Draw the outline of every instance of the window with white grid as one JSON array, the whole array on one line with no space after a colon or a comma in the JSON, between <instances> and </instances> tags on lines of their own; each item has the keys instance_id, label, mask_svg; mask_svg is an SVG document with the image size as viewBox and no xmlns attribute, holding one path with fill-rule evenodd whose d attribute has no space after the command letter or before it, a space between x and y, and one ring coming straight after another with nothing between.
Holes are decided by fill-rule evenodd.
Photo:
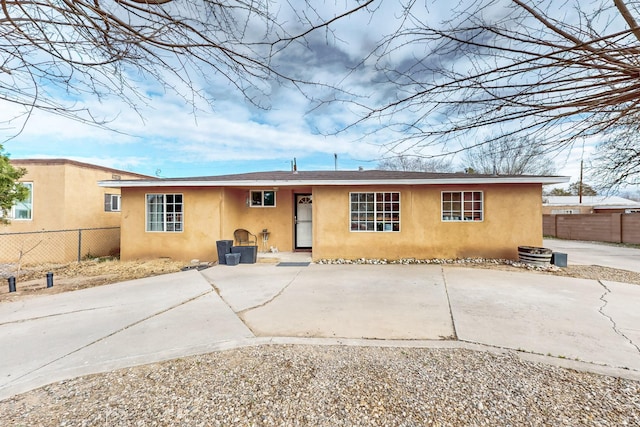
<instances>
[{"instance_id":1,"label":"window with white grid","mask_svg":"<svg viewBox=\"0 0 640 427\"><path fill-rule=\"evenodd\" d=\"M479 191L455 191L451 192L442 192L442 221L483 221L483 192Z\"/></svg>"},{"instance_id":2,"label":"window with white grid","mask_svg":"<svg viewBox=\"0 0 640 427\"><path fill-rule=\"evenodd\" d=\"M146 231L172 232L179 232L183 231L183 198L182 194L146 194Z\"/></svg>"},{"instance_id":3,"label":"window with white grid","mask_svg":"<svg viewBox=\"0 0 640 427\"><path fill-rule=\"evenodd\" d=\"M357 231L384 232L400 232L400 192L372 192L364 193L350 193L350 231Z\"/></svg>"}]
</instances>

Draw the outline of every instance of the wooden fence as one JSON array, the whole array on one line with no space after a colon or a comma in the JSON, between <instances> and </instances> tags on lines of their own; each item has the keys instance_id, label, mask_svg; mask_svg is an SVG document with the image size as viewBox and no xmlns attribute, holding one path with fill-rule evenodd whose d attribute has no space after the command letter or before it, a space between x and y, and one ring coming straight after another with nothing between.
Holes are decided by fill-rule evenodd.
<instances>
[{"instance_id":1,"label":"wooden fence","mask_svg":"<svg viewBox=\"0 0 640 427\"><path fill-rule=\"evenodd\" d=\"M640 244L640 213L635 213L627 214L617 213L609 214L600 213L596 214L577 214L543 215L543 235L565 239L574 240L594 241L635 244Z\"/></svg>"}]
</instances>

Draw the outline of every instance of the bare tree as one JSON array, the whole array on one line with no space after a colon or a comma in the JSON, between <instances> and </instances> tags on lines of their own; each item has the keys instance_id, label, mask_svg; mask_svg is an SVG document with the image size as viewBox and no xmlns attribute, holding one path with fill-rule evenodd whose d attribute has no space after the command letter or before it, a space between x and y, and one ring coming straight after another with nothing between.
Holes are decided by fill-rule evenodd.
<instances>
[{"instance_id":1,"label":"bare tree","mask_svg":"<svg viewBox=\"0 0 640 427\"><path fill-rule=\"evenodd\" d=\"M330 36L332 23L369 6L374 0L345 2L344 9L330 16L312 2L291 2L224 0L79 0L69 1L47 0L1 0L0 8L0 101L10 103L23 119L37 109L96 124L104 124L104 120L95 116L83 106L74 103L82 94L100 98L117 96L135 110L149 100L143 83L150 80L161 83L166 91L173 91L195 106L195 99L212 100L206 89L220 83L220 78L232 85L254 104L262 106L265 93L274 82L286 82L298 87L313 83L295 75L289 75L277 65L280 57L292 47L303 47L311 33L319 32L326 37ZM7 123L16 117L4 117Z\"/></svg>"},{"instance_id":2,"label":"bare tree","mask_svg":"<svg viewBox=\"0 0 640 427\"><path fill-rule=\"evenodd\" d=\"M379 162L377 167L382 170L405 171L441 172L452 172L453 168L451 160L442 157L428 158L405 155L397 155L397 156L384 159Z\"/></svg>"},{"instance_id":3,"label":"bare tree","mask_svg":"<svg viewBox=\"0 0 640 427\"><path fill-rule=\"evenodd\" d=\"M544 151L542 144L528 138L520 140L510 137L491 139L486 143L473 146L464 152L462 161L466 168L482 174L525 175L555 175L555 167L553 161Z\"/></svg>"},{"instance_id":4,"label":"bare tree","mask_svg":"<svg viewBox=\"0 0 640 427\"><path fill-rule=\"evenodd\" d=\"M367 60L377 62L377 77L386 84L386 98L358 105L363 111L361 120L353 125L382 124L377 130L396 130L399 137L389 145L415 151L436 145L453 153L490 142L482 136L491 134L497 137L530 138L538 144L543 152L568 148L589 138L605 139L603 146L619 154L623 169L610 168L612 181L619 184L637 179L640 158L637 154L640 131L640 2L623 0L586 2L575 0L526 2L522 0L471 0L458 3L443 23L430 23L422 2L408 1L400 28L382 41ZM460 141L481 141L462 146ZM633 147L632 151L624 151L625 143Z\"/></svg>"}]
</instances>

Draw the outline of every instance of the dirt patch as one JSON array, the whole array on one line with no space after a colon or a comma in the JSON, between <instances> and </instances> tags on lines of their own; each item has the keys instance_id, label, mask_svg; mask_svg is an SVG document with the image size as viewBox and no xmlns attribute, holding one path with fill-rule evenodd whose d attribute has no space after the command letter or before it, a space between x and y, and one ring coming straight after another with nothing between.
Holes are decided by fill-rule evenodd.
<instances>
[{"instance_id":1,"label":"dirt patch","mask_svg":"<svg viewBox=\"0 0 640 427\"><path fill-rule=\"evenodd\" d=\"M19 273L10 273L16 277L16 292L10 293L7 280L9 273L4 272L0 289L0 301L13 301L31 295L44 295L53 294L141 278L181 271L184 267L192 267L189 263L167 259L160 259L141 261L120 261L116 259L98 259L66 264L53 264L30 266L23 267ZM46 276L48 272L53 273L54 287L47 288Z\"/></svg>"}]
</instances>

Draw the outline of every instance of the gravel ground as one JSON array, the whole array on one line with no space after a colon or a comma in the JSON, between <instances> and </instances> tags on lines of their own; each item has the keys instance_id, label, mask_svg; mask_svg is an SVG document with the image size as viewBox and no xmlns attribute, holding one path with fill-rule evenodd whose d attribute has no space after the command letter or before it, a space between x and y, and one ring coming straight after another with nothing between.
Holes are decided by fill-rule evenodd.
<instances>
[{"instance_id":1,"label":"gravel ground","mask_svg":"<svg viewBox=\"0 0 640 427\"><path fill-rule=\"evenodd\" d=\"M208 354L88 376L53 384L0 402L0 426L78 426L82 425L129 426L171 425L188 426L266 425L361 426L410 426L423 425L446 426L505 426L509 425L544 426L636 426L640 425L640 382L585 373L524 361L512 354L497 354L456 349L426 349L365 347L268 345Z\"/></svg>"}]
</instances>

